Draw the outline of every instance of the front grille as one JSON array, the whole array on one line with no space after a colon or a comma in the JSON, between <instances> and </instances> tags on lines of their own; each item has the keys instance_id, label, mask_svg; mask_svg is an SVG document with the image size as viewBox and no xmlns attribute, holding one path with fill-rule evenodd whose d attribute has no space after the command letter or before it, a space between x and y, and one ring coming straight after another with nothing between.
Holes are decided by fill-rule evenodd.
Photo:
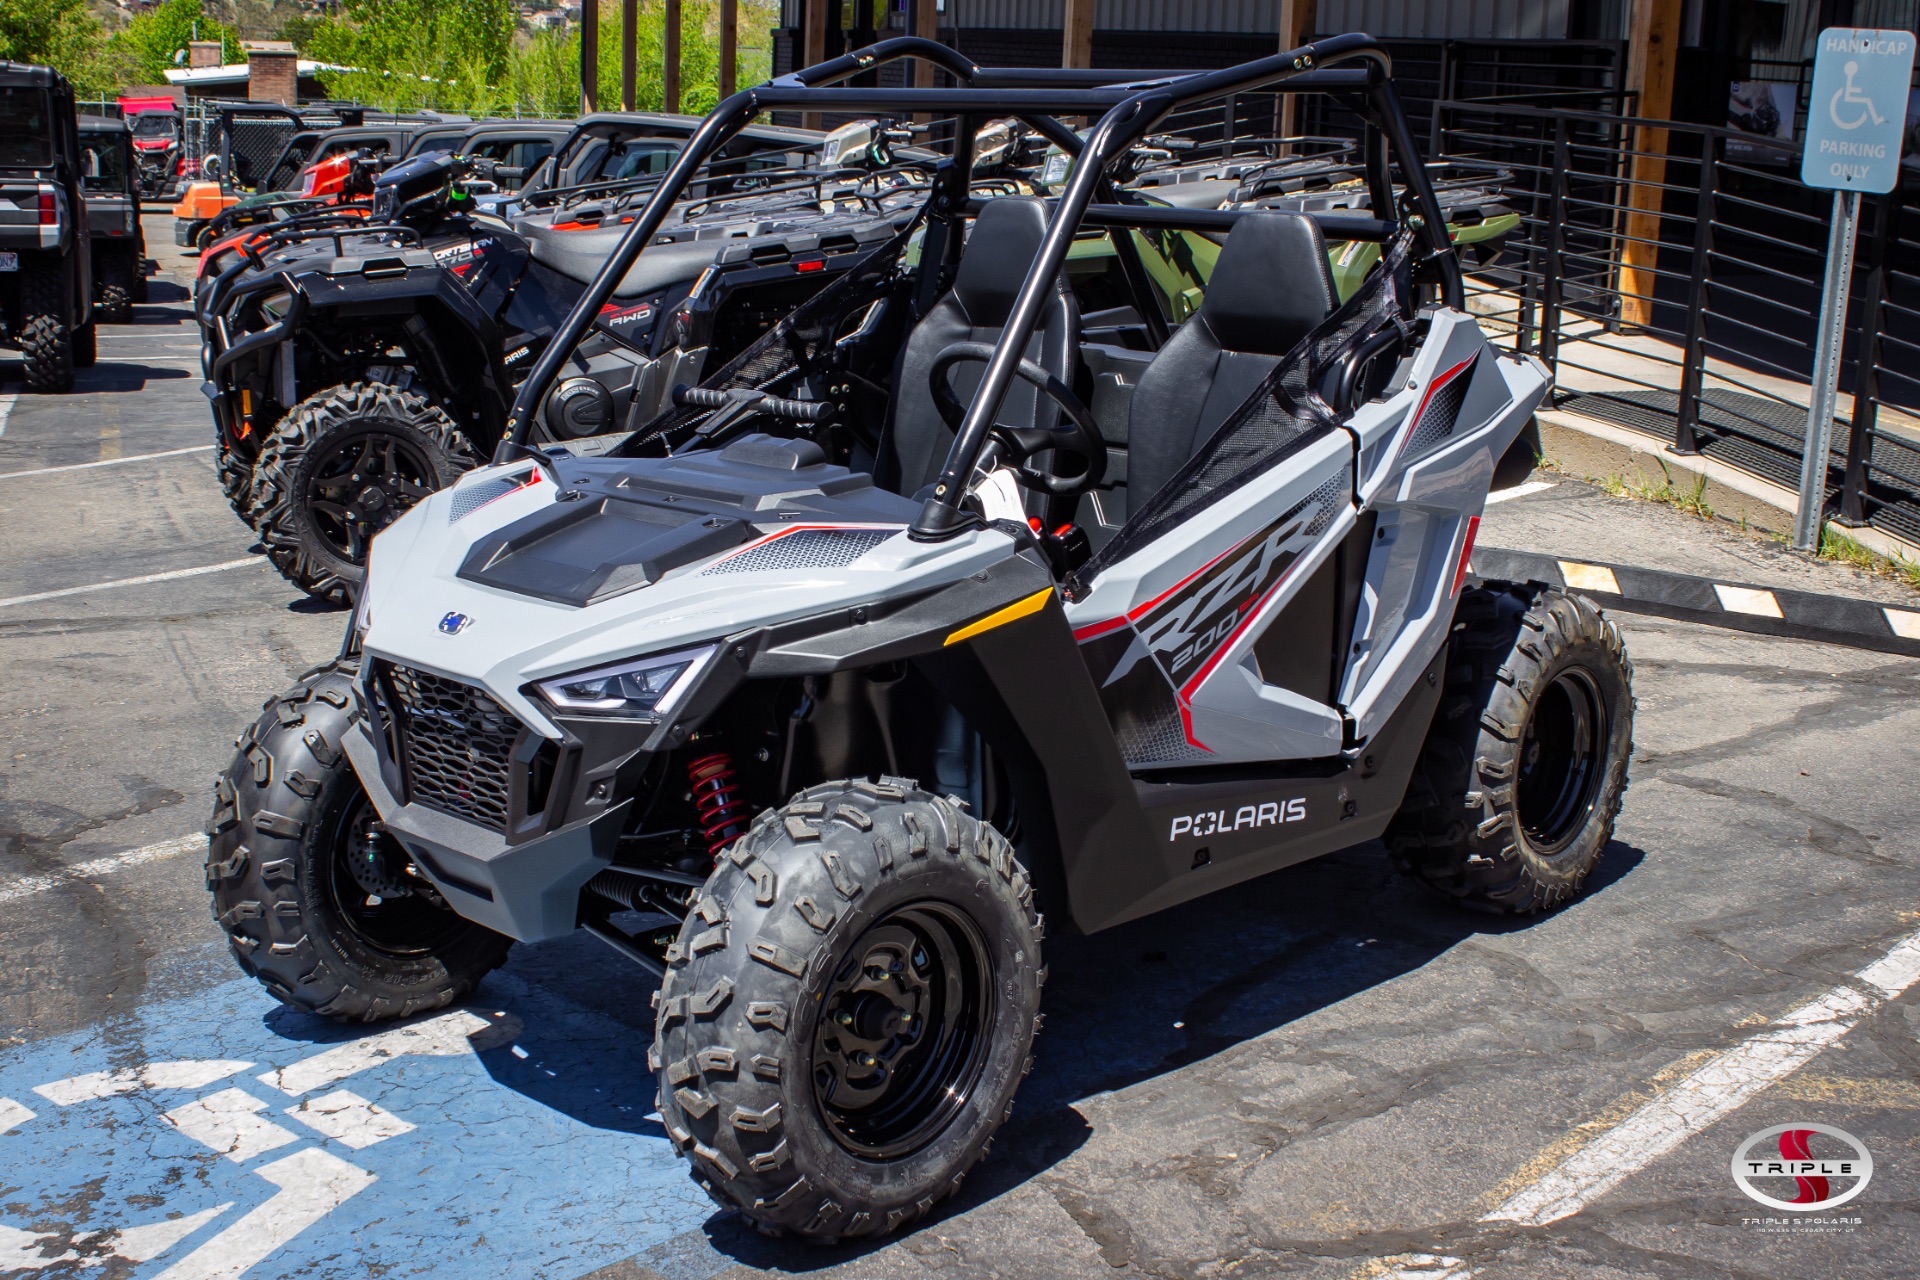
<instances>
[{"instance_id":1,"label":"front grille","mask_svg":"<svg viewBox=\"0 0 1920 1280\"><path fill-rule=\"evenodd\" d=\"M504 833L509 822L511 753L523 725L481 688L400 665L383 664L396 702L400 730L404 737L408 799Z\"/></svg>"}]
</instances>

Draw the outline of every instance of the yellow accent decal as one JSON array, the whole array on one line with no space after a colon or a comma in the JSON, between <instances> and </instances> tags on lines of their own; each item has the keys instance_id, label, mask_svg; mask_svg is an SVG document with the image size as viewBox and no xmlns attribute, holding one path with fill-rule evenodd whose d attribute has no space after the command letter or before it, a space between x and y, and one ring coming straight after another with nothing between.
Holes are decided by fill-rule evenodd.
<instances>
[{"instance_id":1,"label":"yellow accent decal","mask_svg":"<svg viewBox=\"0 0 1920 1280\"><path fill-rule=\"evenodd\" d=\"M990 630L1040 611L1053 596L1053 587L1035 593L955 631L946 638L943 647L962 643Z\"/></svg>"}]
</instances>

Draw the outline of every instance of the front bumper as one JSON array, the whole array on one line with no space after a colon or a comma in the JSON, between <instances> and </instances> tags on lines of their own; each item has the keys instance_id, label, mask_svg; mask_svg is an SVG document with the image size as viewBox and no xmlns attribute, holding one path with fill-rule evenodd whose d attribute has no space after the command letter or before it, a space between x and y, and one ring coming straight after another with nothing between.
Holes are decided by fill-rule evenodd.
<instances>
[{"instance_id":1,"label":"front bumper","mask_svg":"<svg viewBox=\"0 0 1920 1280\"><path fill-rule=\"evenodd\" d=\"M518 844L509 844L503 834L395 796L385 781L377 748L363 716L346 735L345 752L387 830L404 845L416 865L461 916L520 941L532 942L571 934L577 926L579 897L586 883L611 861L631 802L622 800L597 815Z\"/></svg>"}]
</instances>

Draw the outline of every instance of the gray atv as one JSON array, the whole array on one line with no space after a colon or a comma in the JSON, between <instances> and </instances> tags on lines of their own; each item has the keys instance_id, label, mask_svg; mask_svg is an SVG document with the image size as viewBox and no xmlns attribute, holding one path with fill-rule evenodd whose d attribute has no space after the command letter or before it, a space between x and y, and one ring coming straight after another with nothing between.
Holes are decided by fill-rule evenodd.
<instances>
[{"instance_id":1,"label":"gray atv","mask_svg":"<svg viewBox=\"0 0 1920 1280\"><path fill-rule=\"evenodd\" d=\"M218 783L206 883L238 964L290 1006L352 1021L402 1017L467 997L510 949L587 930L658 983L650 1061L664 1134L717 1203L764 1229L819 1241L878 1236L927 1217L987 1152L1035 1058L1050 932L1106 929L1332 851L1383 838L1395 866L1455 904L1532 913L1570 902L1606 851L1625 788L1635 702L1621 633L1587 600L1539 585L1478 581L1468 561L1495 467L1548 387L1539 361L1494 348L1462 305L1460 269L1377 43L1347 35L1219 72L1151 74L985 69L928 40L891 40L734 96L708 118L622 235L521 386L494 457L380 532L341 656L268 704ZM697 166L758 112L875 110L1020 116L1079 157L1059 198L971 198L967 130L913 220L615 448L535 443L536 414L624 278L647 261ZM1106 173L1170 112L1242 92L1334 93L1360 113L1375 191L1367 213L1190 210L1119 202ZM1158 345L1110 317L1087 326L1062 271L1082 231L1196 228L1226 239L1202 305ZM877 90L841 82L906 56L934 60L958 88ZM1329 270L1328 237L1379 245L1377 265L1343 302ZM1083 142L1061 120L1098 117Z\"/></svg>"}]
</instances>

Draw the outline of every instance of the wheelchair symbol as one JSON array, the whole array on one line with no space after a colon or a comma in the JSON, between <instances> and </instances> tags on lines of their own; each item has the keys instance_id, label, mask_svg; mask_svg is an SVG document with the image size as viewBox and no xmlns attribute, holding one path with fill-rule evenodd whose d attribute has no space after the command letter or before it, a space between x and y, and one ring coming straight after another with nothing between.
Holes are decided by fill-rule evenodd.
<instances>
[{"instance_id":1,"label":"wheelchair symbol","mask_svg":"<svg viewBox=\"0 0 1920 1280\"><path fill-rule=\"evenodd\" d=\"M1886 121L1876 108L1871 98L1861 91L1855 83L1855 78L1860 66L1856 61L1848 61L1844 65L1846 80L1844 87L1834 92L1829 105L1829 114L1835 125L1844 130L1855 130L1870 121L1876 125L1884 125ZM1841 108L1843 103L1862 108L1852 119L1843 118Z\"/></svg>"}]
</instances>

